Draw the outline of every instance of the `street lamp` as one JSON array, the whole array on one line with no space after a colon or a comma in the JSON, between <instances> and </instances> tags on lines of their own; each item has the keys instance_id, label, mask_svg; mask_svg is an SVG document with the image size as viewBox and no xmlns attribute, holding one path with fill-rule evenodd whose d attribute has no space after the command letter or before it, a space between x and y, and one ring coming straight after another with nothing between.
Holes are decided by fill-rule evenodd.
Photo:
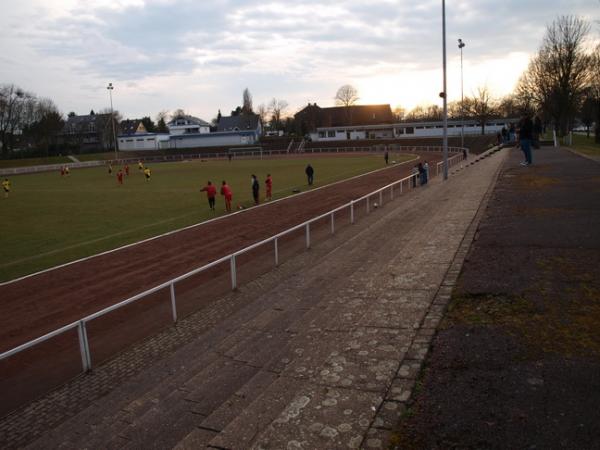
<instances>
[{"instance_id":1,"label":"street lamp","mask_svg":"<svg viewBox=\"0 0 600 450\"><path fill-rule=\"evenodd\" d=\"M459 38L458 41L458 48L460 49L461 69L461 148L464 148L464 106L463 85L464 87L463 80L463 49L466 45L463 40Z\"/></svg>"},{"instance_id":2,"label":"street lamp","mask_svg":"<svg viewBox=\"0 0 600 450\"><path fill-rule=\"evenodd\" d=\"M447 88L446 65L446 30L445 7L445 0L442 0L442 7L443 43L443 91L439 94L443 99L443 179L447 181L448 175L448 142L447 119Z\"/></svg>"},{"instance_id":3,"label":"street lamp","mask_svg":"<svg viewBox=\"0 0 600 450\"><path fill-rule=\"evenodd\" d=\"M112 97L112 91L114 87L112 83L108 83L107 89L109 92L111 111L111 119L113 135L114 142L115 156L115 163L118 158L117 152L118 148L116 136L115 126L114 121L115 123L114 115Z\"/></svg>"}]
</instances>

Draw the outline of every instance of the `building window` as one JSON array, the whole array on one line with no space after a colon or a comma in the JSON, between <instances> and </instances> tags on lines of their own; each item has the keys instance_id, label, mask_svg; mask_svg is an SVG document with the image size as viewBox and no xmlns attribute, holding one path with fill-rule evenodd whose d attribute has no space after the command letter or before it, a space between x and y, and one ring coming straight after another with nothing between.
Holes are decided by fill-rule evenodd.
<instances>
[{"instance_id":1,"label":"building window","mask_svg":"<svg viewBox=\"0 0 600 450\"><path fill-rule=\"evenodd\" d=\"M327 134L323 131L319 131L318 134L319 138L324 138L326 135Z\"/></svg>"},{"instance_id":2,"label":"building window","mask_svg":"<svg viewBox=\"0 0 600 450\"><path fill-rule=\"evenodd\" d=\"M414 134L414 127L406 127L404 130L405 134Z\"/></svg>"},{"instance_id":3,"label":"building window","mask_svg":"<svg viewBox=\"0 0 600 450\"><path fill-rule=\"evenodd\" d=\"M336 136L336 132L334 131L328 131L327 134L328 137L334 137Z\"/></svg>"},{"instance_id":4,"label":"building window","mask_svg":"<svg viewBox=\"0 0 600 450\"><path fill-rule=\"evenodd\" d=\"M155 141L155 138L147 138L147 141Z\"/></svg>"}]
</instances>

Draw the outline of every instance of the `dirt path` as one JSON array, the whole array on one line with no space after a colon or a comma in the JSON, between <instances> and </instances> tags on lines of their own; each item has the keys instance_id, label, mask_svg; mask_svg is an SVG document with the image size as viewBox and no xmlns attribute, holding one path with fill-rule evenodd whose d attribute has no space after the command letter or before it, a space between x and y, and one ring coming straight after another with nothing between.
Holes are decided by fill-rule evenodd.
<instances>
[{"instance_id":1,"label":"dirt path","mask_svg":"<svg viewBox=\"0 0 600 450\"><path fill-rule=\"evenodd\" d=\"M127 298L135 294L286 229L327 211L409 174L411 164L405 164L281 201L195 227L186 230L53 270L0 287L1 308L0 321L0 351L4 351ZM428 153L420 155L429 161L433 169L440 158L440 154Z\"/></svg>"}]
</instances>

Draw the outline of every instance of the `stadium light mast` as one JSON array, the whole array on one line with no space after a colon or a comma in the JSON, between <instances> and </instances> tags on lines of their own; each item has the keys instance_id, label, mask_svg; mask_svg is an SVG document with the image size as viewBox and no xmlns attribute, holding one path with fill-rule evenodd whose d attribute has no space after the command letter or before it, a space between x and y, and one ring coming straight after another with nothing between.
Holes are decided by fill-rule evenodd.
<instances>
[{"instance_id":1,"label":"stadium light mast","mask_svg":"<svg viewBox=\"0 0 600 450\"><path fill-rule=\"evenodd\" d=\"M442 0L442 17L443 51L443 91L439 94L443 99L443 179L447 181L448 175L448 143L447 120L447 87L446 64L446 28L445 5L445 0Z\"/></svg>"},{"instance_id":2,"label":"stadium light mast","mask_svg":"<svg viewBox=\"0 0 600 450\"><path fill-rule=\"evenodd\" d=\"M460 50L461 72L461 148L464 148L464 94L463 71L463 49L466 45L463 40L459 38L458 41L458 47Z\"/></svg>"},{"instance_id":3,"label":"stadium light mast","mask_svg":"<svg viewBox=\"0 0 600 450\"><path fill-rule=\"evenodd\" d=\"M113 135L114 142L115 156L115 163L118 158L117 151L118 153L118 147L115 128L115 122L113 106L112 97L112 91L114 87L112 83L108 83L107 89L109 92L111 111L111 120Z\"/></svg>"}]
</instances>

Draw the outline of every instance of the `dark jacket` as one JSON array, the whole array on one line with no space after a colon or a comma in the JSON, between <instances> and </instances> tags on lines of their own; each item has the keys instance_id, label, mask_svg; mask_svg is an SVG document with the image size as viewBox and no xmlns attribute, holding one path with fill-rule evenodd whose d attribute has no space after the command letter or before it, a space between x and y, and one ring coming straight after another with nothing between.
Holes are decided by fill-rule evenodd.
<instances>
[{"instance_id":1,"label":"dark jacket","mask_svg":"<svg viewBox=\"0 0 600 450\"><path fill-rule=\"evenodd\" d=\"M531 119L532 118L526 117L520 121L519 126L519 138L522 140L531 140L533 136L533 123Z\"/></svg>"}]
</instances>

